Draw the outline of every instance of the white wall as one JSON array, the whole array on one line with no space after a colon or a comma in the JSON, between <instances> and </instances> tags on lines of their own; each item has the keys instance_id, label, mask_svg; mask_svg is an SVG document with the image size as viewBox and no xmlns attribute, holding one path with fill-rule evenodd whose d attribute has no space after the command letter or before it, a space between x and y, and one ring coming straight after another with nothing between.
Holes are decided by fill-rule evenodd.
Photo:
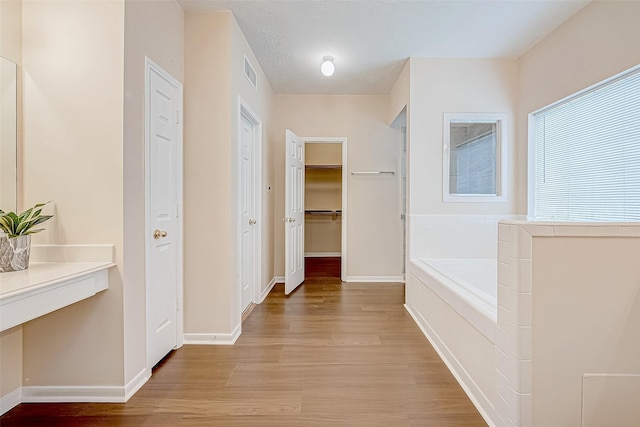
<instances>
[{"instance_id":1,"label":"white wall","mask_svg":"<svg viewBox=\"0 0 640 427\"><path fill-rule=\"evenodd\" d=\"M274 211L275 247L275 272L277 276L284 276L284 227L281 219L284 215L284 191L285 129L290 129L301 137L348 137L347 167L349 171L396 171L395 176L348 176L347 230L347 279L356 277L385 278L396 280L402 276L402 224L400 218L400 132L388 126L389 96L382 95L277 95L275 102L275 117L274 136L275 144L274 177L275 201Z\"/></svg>"},{"instance_id":2,"label":"white wall","mask_svg":"<svg viewBox=\"0 0 640 427\"><path fill-rule=\"evenodd\" d=\"M35 243L78 244L115 244L117 267L109 271L109 289L91 298L27 323L23 327L24 386L64 386L123 385L123 286L122 282L123 254L123 111L124 5L122 1L79 2L75 1L39 2L29 1L22 4L22 51L24 76L23 207L53 199L49 208L56 216L46 224L46 231L35 236Z\"/></svg>"},{"instance_id":3,"label":"white wall","mask_svg":"<svg viewBox=\"0 0 640 427\"><path fill-rule=\"evenodd\" d=\"M124 262L124 339L125 365L124 380L126 384L146 366L146 340L145 240L148 236L144 235L145 224L144 185L144 146L145 56L152 60L179 81L184 83L184 11L175 1L125 0L124 55L124 215Z\"/></svg>"},{"instance_id":4,"label":"white wall","mask_svg":"<svg viewBox=\"0 0 640 427\"><path fill-rule=\"evenodd\" d=\"M581 374L588 372L639 373L639 366L625 362L625 354L638 354L638 348L628 349L637 344L637 331L624 325L638 324L629 305L637 304L637 289L629 294L629 280L637 280L637 272L631 253L637 253L636 243L617 239L562 239L549 248L545 238L533 240L538 259L547 259L546 265L534 265L533 317L533 417L535 425L580 425L581 387ZM596 1L588 5L520 58L518 80L518 130L519 212L526 212L527 136L527 114L640 63L640 27L637 23L640 12L640 2ZM582 319L586 322L597 321L585 336L571 328ZM559 264L548 259L560 253L576 254L575 258ZM556 297L559 292L572 302L560 304ZM619 266L603 277L602 267ZM604 335L600 329L608 324L612 325ZM536 312L546 312L545 316L535 316ZM570 274L577 277L562 281ZM565 352L565 345L570 345L570 352ZM618 241L614 248L611 240ZM573 314L566 318L568 310ZM567 335L575 340L566 340Z\"/></svg>"},{"instance_id":5,"label":"white wall","mask_svg":"<svg viewBox=\"0 0 640 427\"><path fill-rule=\"evenodd\" d=\"M532 325L533 417L534 425L555 426L596 426L589 423L589 415L593 417L598 412L606 415L613 425L631 425L639 420L627 417L621 421L621 412L637 413L638 395L619 394L615 408L603 406L604 395L583 406L583 395L591 391L587 384L583 384L583 374L627 375L640 387L640 338L638 332L640 321L640 270L637 256L640 252L640 238L622 237L581 237L534 238L532 261ZM610 392L616 392L616 386Z\"/></svg>"},{"instance_id":6,"label":"white wall","mask_svg":"<svg viewBox=\"0 0 640 427\"><path fill-rule=\"evenodd\" d=\"M0 0L0 56L9 59L17 64L17 86L18 90L17 101L18 121L17 125L18 133L17 138L18 150L21 150L22 130L21 124L22 120L22 75L22 10L20 1L9 2ZM9 393L21 387L22 383L22 327L18 327L0 333L0 399L4 397ZM4 206L0 206L0 208L7 210ZM17 195L20 197L20 190Z\"/></svg>"},{"instance_id":7,"label":"white wall","mask_svg":"<svg viewBox=\"0 0 640 427\"><path fill-rule=\"evenodd\" d=\"M122 387L145 368L144 236L137 232L144 224L143 146L144 82L144 54L148 55L179 79L183 80L183 12L176 2L128 1L57 2L25 2L22 9L22 50L24 77L24 115L23 206L52 199L55 219L47 223L47 231L35 237L37 242L62 244L115 243L117 267L109 272L109 291L26 324L22 344L16 329L3 333L3 343L12 342L2 349L2 365L19 378L18 386L89 387L111 386ZM7 393L10 375L2 375L1 394ZM13 356L24 344L24 353L17 359Z\"/></svg>"},{"instance_id":8,"label":"white wall","mask_svg":"<svg viewBox=\"0 0 640 427\"><path fill-rule=\"evenodd\" d=\"M518 190L519 197L518 206L519 213L526 213L527 205L527 115L532 112L634 66L640 63L640 50L638 46L640 31L638 20L640 13L640 3L633 1L593 1L554 32L531 49L519 59L518 88Z\"/></svg>"},{"instance_id":9,"label":"white wall","mask_svg":"<svg viewBox=\"0 0 640 427\"><path fill-rule=\"evenodd\" d=\"M259 219L262 244L261 251L262 255L260 285L261 292L265 290L274 276L273 262L274 258L273 214L274 192L269 190L273 182L273 151L274 142L272 134L274 94L270 84L234 17L232 21L232 108L231 126L232 138L232 146L238 147L238 95L242 98L244 103L257 115L262 122L262 146L260 150L262 158L262 186L259 194L262 204L262 215ZM257 76L257 91L250 83L244 74L244 61L245 55L256 72ZM236 169L235 176L238 180L239 173Z\"/></svg>"},{"instance_id":10,"label":"white wall","mask_svg":"<svg viewBox=\"0 0 640 427\"><path fill-rule=\"evenodd\" d=\"M184 247L184 323L185 333L203 333L215 331L230 333L232 329L230 313L232 303L231 286L235 279L233 268L235 261L233 247L227 247L233 242L232 187L231 106L231 37L232 15L225 12L187 12L185 14L185 81L189 83L184 88Z\"/></svg>"},{"instance_id":11,"label":"white wall","mask_svg":"<svg viewBox=\"0 0 640 427\"><path fill-rule=\"evenodd\" d=\"M509 59L446 59L412 58L410 62L410 109L409 113L410 183L411 214L510 214L516 212L516 171L514 143L514 122L516 109L517 61ZM507 199L505 203L443 203L442 198L443 114L448 113L469 113L498 112L507 113L511 124L508 139Z\"/></svg>"},{"instance_id":12,"label":"white wall","mask_svg":"<svg viewBox=\"0 0 640 427\"><path fill-rule=\"evenodd\" d=\"M229 340L234 331L240 330L237 215L238 175L237 166L238 96L242 97L263 122L263 214L260 220L265 225L271 223L271 197L267 190L270 180L270 120L272 90L232 15L228 12L200 12L187 11L185 15L185 141L184 154L185 176L185 249L185 340ZM270 267L273 247L269 227L262 227L262 271L261 285L264 289L274 275ZM258 92L254 90L243 75L244 54L250 59L258 75Z\"/></svg>"}]
</instances>

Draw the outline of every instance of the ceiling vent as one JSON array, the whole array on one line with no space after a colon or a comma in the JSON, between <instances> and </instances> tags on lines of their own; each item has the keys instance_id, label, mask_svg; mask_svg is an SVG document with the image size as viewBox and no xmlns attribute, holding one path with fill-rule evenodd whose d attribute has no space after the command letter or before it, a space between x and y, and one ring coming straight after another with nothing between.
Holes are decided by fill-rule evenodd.
<instances>
[{"instance_id":1,"label":"ceiling vent","mask_svg":"<svg viewBox=\"0 0 640 427\"><path fill-rule=\"evenodd\" d=\"M254 69L251 65L247 57L245 55L244 60L244 73L247 78L253 87L257 90L257 77L256 73Z\"/></svg>"}]
</instances>

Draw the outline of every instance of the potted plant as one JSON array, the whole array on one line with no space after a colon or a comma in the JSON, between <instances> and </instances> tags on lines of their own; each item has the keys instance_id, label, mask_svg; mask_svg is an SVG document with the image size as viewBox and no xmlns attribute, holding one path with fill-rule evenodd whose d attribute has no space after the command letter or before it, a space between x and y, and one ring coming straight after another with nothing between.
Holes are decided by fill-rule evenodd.
<instances>
[{"instance_id":1,"label":"potted plant","mask_svg":"<svg viewBox=\"0 0 640 427\"><path fill-rule=\"evenodd\" d=\"M31 242L31 234L45 230L42 228L34 229L35 226L43 223L53 217L53 215L42 215L42 208L46 203L37 204L33 207L26 210L18 215L14 212L5 212L0 209L0 272L6 272L23 270L28 268Z\"/></svg>"}]
</instances>

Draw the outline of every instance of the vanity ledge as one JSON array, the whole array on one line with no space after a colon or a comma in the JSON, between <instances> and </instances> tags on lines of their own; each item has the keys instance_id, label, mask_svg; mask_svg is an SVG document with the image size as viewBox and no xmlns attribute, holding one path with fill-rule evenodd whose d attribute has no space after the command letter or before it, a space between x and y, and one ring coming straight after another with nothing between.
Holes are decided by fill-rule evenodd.
<instances>
[{"instance_id":1,"label":"vanity ledge","mask_svg":"<svg viewBox=\"0 0 640 427\"><path fill-rule=\"evenodd\" d=\"M60 246L56 248L46 247L47 257L39 257L37 246L32 247L36 255L27 270L0 274L0 331L6 330L92 296L108 288L108 269L115 266L110 256L113 252L113 245L87 245L84 252L81 246L67 247ZM69 253L100 255L93 257L95 261L89 261L86 255L72 258L81 258L78 262L70 261ZM64 256L56 257L56 251ZM37 262L44 258L49 262ZM53 261L57 258L63 260L59 262Z\"/></svg>"}]
</instances>

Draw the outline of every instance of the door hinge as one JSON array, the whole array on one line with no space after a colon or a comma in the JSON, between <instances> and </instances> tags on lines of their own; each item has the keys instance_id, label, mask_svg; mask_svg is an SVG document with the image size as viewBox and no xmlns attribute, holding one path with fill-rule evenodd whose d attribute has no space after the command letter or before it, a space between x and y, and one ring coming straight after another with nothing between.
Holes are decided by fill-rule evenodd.
<instances>
[{"instance_id":1,"label":"door hinge","mask_svg":"<svg viewBox=\"0 0 640 427\"><path fill-rule=\"evenodd\" d=\"M180 311L179 310L179 299L180 298L176 297L176 312Z\"/></svg>"},{"instance_id":2,"label":"door hinge","mask_svg":"<svg viewBox=\"0 0 640 427\"><path fill-rule=\"evenodd\" d=\"M176 110L176 124L180 124L180 114L179 110Z\"/></svg>"},{"instance_id":3,"label":"door hinge","mask_svg":"<svg viewBox=\"0 0 640 427\"><path fill-rule=\"evenodd\" d=\"M179 218L179 205L176 205L176 218Z\"/></svg>"}]
</instances>

